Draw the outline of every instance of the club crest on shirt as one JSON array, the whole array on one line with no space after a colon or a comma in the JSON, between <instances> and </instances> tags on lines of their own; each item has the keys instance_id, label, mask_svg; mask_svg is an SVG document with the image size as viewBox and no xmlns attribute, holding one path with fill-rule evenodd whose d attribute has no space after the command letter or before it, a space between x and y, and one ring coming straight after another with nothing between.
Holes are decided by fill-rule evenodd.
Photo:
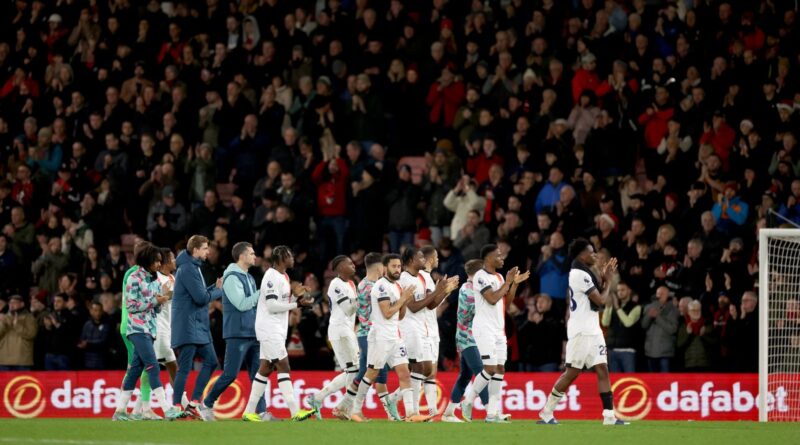
<instances>
[{"instance_id":1,"label":"club crest on shirt","mask_svg":"<svg viewBox=\"0 0 800 445\"><path fill-rule=\"evenodd\" d=\"M267 287L270 288L274 287L273 286L273 283L270 281L267 282Z\"/></svg>"},{"instance_id":2,"label":"club crest on shirt","mask_svg":"<svg viewBox=\"0 0 800 445\"><path fill-rule=\"evenodd\" d=\"M586 284L590 284L590 279L588 277L584 277L584 281Z\"/></svg>"},{"instance_id":3,"label":"club crest on shirt","mask_svg":"<svg viewBox=\"0 0 800 445\"><path fill-rule=\"evenodd\" d=\"M338 288L334 288L334 292L337 294L341 294L341 290Z\"/></svg>"},{"instance_id":4,"label":"club crest on shirt","mask_svg":"<svg viewBox=\"0 0 800 445\"><path fill-rule=\"evenodd\" d=\"M485 286L486 284L483 278L478 278L478 280L477 280L479 285L481 286Z\"/></svg>"}]
</instances>

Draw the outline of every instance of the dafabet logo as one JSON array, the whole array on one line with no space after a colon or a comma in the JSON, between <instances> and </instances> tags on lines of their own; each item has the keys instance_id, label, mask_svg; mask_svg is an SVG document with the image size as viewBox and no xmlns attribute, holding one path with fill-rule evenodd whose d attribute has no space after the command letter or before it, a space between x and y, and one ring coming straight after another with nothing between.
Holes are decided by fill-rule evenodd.
<instances>
[{"instance_id":1,"label":"dafabet logo","mask_svg":"<svg viewBox=\"0 0 800 445\"><path fill-rule=\"evenodd\" d=\"M45 408L46 404L43 386L41 382L32 376L22 375L13 378L9 381L3 390L3 404L11 415L18 418L34 418L41 414Z\"/></svg>"},{"instance_id":2,"label":"dafabet logo","mask_svg":"<svg viewBox=\"0 0 800 445\"><path fill-rule=\"evenodd\" d=\"M618 380L612 386L612 390L618 397L616 404L616 410L618 417L624 420L639 420L645 418L651 411L653 402L650 396L651 391L647 384L640 379L632 377L626 377Z\"/></svg>"}]
</instances>

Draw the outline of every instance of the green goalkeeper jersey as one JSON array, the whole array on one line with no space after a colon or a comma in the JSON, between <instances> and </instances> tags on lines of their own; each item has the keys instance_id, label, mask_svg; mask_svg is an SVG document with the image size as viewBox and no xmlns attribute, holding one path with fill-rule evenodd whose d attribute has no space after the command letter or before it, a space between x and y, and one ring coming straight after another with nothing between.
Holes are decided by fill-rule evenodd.
<instances>
[{"instance_id":1,"label":"green goalkeeper jersey","mask_svg":"<svg viewBox=\"0 0 800 445\"><path fill-rule=\"evenodd\" d=\"M123 278L122 287L121 312L120 334L125 337L127 333L128 321L128 313L126 305L126 289L128 278L135 272L139 269L139 265L134 265L126 271Z\"/></svg>"}]
</instances>

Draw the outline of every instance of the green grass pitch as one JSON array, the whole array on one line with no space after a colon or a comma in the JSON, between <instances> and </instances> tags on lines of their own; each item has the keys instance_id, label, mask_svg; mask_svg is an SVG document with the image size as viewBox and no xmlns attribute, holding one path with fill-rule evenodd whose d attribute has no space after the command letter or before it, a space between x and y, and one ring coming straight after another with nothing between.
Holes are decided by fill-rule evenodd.
<instances>
[{"instance_id":1,"label":"green grass pitch","mask_svg":"<svg viewBox=\"0 0 800 445\"><path fill-rule=\"evenodd\" d=\"M687 422L639 421L625 427L604 427L597 421L565 421L559 426L536 425L531 421L516 421L510 424L488 425L483 423L461 424L430 423L426 424L406 424L375 421L364 424L347 423L335 420L271 423L245 423L238 421L220 421L212 423L182 421L178 422L112 422L107 419L53 419L17 420L1 419L0 424L0 444L87 445L115 445L282 444L345 444L349 445L380 444L429 445L466 444L497 445L520 444L650 445L665 444L686 445L690 444L721 445L800 444L800 423L778 423L760 424L753 422Z\"/></svg>"}]
</instances>

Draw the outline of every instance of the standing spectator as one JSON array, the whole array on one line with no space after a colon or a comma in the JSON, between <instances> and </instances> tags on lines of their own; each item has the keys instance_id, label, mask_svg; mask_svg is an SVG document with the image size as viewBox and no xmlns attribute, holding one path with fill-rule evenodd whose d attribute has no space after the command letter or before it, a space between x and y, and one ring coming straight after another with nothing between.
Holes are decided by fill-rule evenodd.
<instances>
[{"instance_id":1,"label":"standing spectator","mask_svg":"<svg viewBox=\"0 0 800 445\"><path fill-rule=\"evenodd\" d=\"M699 300L694 300L688 304L688 313L685 317L685 322L678 331L677 336L677 350L682 355L684 366L684 371L689 372L702 372L710 369L713 348L717 346L717 339L716 334L711 323L706 322L702 314L702 305Z\"/></svg>"},{"instance_id":2,"label":"standing spectator","mask_svg":"<svg viewBox=\"0 0 800 445\"><path fill-rule=\"evenodd\" d=\"M150 241L157 245L174 246L183 236L183 232L187 223L186 211L182 204L176 201L175 190L170 186L166 186L162 192L162 200L154 204L149 210L147 226Z\"/></svg>"},{"instance_id":3,"label":"standing spectator","mask_svg":"<svg viewBox=\"0 0 800 445\"><path fill-rule=\"evenodd\" d=\"M456 235L453 245L459 249L466 260L470 260L479 258L481 248L489 242L491 234L489 230L482 221L478 210L469 210L466 223Z\"/></svg>"},{"instance_id":4,"label":"standing spectator","mask_svg":"<svg viewBox=\"0 0 800 445\"><path fill-rule=\"evenodd\" d=\"M43 317L43 324L44 330L40 332L43 335L45 346L44 364L45 370L70 370L69 355L74 344L72 340L78 341L70 335L74 321L71 316L69 311L66 307L66 299L64 295L58 294L53 297L53 308Z\"/></svg>"},{"instance_id":5,"label":"standing spectator","mask_svg":"<svg viewBox=\"0 0 800 445\"><path fill-rule=\"evenodd\" d=\"M455 213L451 223L450 231L451 235L460 233L463 226L467 223L469 212L473 210L482 212L485 207L486 199L476 194L477 185L473 179L466 175L464 175L454 188L449 191L445 197L444 204L447 209Z\"/></svg>"},{"instance_id":6,"label":"standing spectator","mask_svg":"<svg viewBox=\"0 0 800 445\"><path fill-rule=\"evenodd\" d=\"M656 300L645 307L644 314L641 323L645 333L645 353L648 363L649 372L670 372L671 368L670 360L675 356L676 335L678 328L678 312L670 297L669 290L666 286L660 286L656 291Z\"/></svg>"},{"instance_id":7,"label":"standing spectator","mask_svg":"<svg viewBox=\"0 0 800 445\"><path fill-rule=\"evenodd\" d=\"M312 179L317 188L317 213L319 217L319 227L318 237L321 241L322 247L322 260L326 262L335 255L343 253L344 249L344 244L347 228L347 220L345 216L347 207L347 189L349 173L347 165L343 159L326 154L324 159L314 169Z\"/></svg>"},{"instance_id":8,"label":"standing spectator","mask_svg":"<svg viewBox=\"0 0 800 445\"><path fill-rule=\"evenodd\" d=\"M610 370L614 372L631 373L636 371L636 355L641 336L640 325L640 320L642 313L642 306L633 300L633 290L624 281L617 283L617 291L612 294L612 304L605 307L602 317L602 326L608 329L606 341L610 352Z\"/></svg>"},{"instance_id":9,"label":"standing spectator","mask_svg":"<svg viewBox=\"0 0 800 445\"><path fill-rule=\"evenodd\" d=\"M737 310L735 305L730 305L730 310L733 321L731 322L733 331L731 335L731 344L736 346L733 349L733 354L734 370L740 372L749 372L753 373L758 371L758 312L759 308L757 306L758 301L756 293L752 291L748 291L743 294L741 301L741 307Z\"/></svg>"},{"instance_id":10,"label":"standing spectator","mask_svg":"<svg viewBox=\"0 0 800 445\"><path fill-rule=\"evenodd\" d=\"M32 268L34 274L37 278L37 284L40 289L44 289L52 293L58 291L58 280L68 266L68 259L61 249L61 239L54 237L49 239L40 257L33 263Z\"/></svg>"},{"instance_id":11,"label":"standing spectator","mask_svg":"<svg viewBox=\"0 0 800 445\"><path fill-rule=\"evenodd\" d=\"M101 304L98 300L91 303L90 314L90 319L83 325L78 348L84 351L83 363L85 369L94 370L98 370L107 369L106 357L108 349L111 329L108 323Z\"/></svg>"},{"instance_id":12,"label":"standing spectator","mask_svg":"<svg viewBox=\"0 0 800 445\"><path fill-rule=\"evenodd\" d=\"M552 310L552 300L548 294L538 294L534 300L534 304L528 306L527 317L519 324L520 353L524 363L524 371L531 372L557 372L562 359L566 338L566 329L563 319L559 313Z\"/></svg>"},{"instance_id":13,"label":"standing spectator","mask_svg":"<svg viewBox=\"0 0 800 445\"><path fill-rule=\"evenodd\" d=\"M566 307L565 303L566 299L569 277L569 266L564 238L562 234L558 232L554 232L549 237L548 243L541 247L541 254L536 272L539 277L540 283L540 292L549 296L553 299L558 301L555 307L557 313L562 313Z\"/></svg>"},{"instance_id":14,"label":"standing spectator","mask_svg":"<svg viewBox=\"0 0 800 445\"><path fill-rule=\"evenodd\" d=\"M447 65L441 72L441 76L431 85L427 96L426 103L430 107L429 120L433 125L441 130L452 128L456 113L465 96L465 88L463 82L456 77L453 72L453 67Z\"/></svg>"},{"instance_id":15,"label":"standing spectator","mask_svg":"<svg viewBox=\"0 0 800 445\"><path fill-rule=\"evenodd\" d=\"M37 331L37 322L33 315L25 308L24 299L19 295L15 294L10 297L8 304L8 313L0 313L0 371L19 371L30 370L34 363L34 341Z\"/></svg>"},{"instance_id":16,"label":"standing spectator","mask_svg":"<svg viewBox=\"0 0 800 445\"><path fill-rule=\"evenodd\" d=\"M200 235L194 235L189 239L186 249L178 255L176 262L178 268L175 278L171 326L172 330L171 347L176 350L178 357L178 369L175 379L173 401L174 406L180 405L182 395L195 357L202 358L202 368L195 381L193 393L189 403L185 408L185 412L191 417L200 418L201 414L197 410L205 411L200 402L205 387L218 364L216 353L213 346L209 322L209 302L218 299L222 296L222 277L217 279L216 284L207 287L200 268L208 255L208 239Z\"/></svg>"},{"instance_id":17,"label":"standing spectator","mask_svg":"<svg viewBox=\"0 0 800 445\"><path fill-rule=\"evenodd\" d=\"M421 189L417 184L413 184L411 180L411 168L407 165L401 165L398 169L398 179L394 186L389 190L385 198L389 211L388 215L389 221L388 225L390 249L393 252L400 252L402 246L413 245L416 226L417 207L422 197Z\"/></svg>"}]
</instances>

